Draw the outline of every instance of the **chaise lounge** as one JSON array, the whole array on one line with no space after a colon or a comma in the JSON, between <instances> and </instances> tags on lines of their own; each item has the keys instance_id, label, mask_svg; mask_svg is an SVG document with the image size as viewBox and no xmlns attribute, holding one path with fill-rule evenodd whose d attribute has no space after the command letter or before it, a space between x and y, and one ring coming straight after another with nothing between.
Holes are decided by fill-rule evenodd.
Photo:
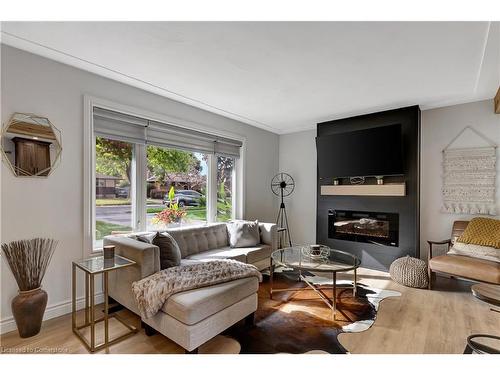
<instances>
[{"instance_id":1,"label":"chaise lounge","mask_svg":"<svg viewBox=\"0 0 500 375\"><path fill-rule=\"evenodd\" d=\"M243 319L252 320L257 307L257 294L259 283L257 277L249 277L211 286L178 293L170 297L159 312L151 318L142 317L147 333L156 330L181 346L188 352L196 351L199 346ZM212 259L231 259L255 265L260 271L270 266L270 254L277 248L277 229L275 224L259 223L260 244L254 247L240 248L230 248L226 223L218 223L194 228L178 228L167 231L178 243L182 256L181 265ZM116 301L140 316L132 291L131 284L160 271L160 255L158 246L133 239L134 234L106 236L104 240L104 245L114 245L116 253L135 261L135 266L119 270L109 275L109 295Z\"/></svg>"}]
</instances>

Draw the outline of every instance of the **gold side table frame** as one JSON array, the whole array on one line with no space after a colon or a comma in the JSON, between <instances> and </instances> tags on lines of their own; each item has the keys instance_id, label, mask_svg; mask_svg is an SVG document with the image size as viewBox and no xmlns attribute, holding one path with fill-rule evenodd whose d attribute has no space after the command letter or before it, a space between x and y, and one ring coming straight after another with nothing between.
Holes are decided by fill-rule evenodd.
<instances>
[{"instance_id":1,"label":"gold side table frame","mask_svg":"<svg viewBox=\"0 0 500 375\"><path fill-rule=\"evenodd\" d=\"M72 328L73 332L80 340L89 352L93 353L108 347L138 332L138 328L131 325L126 322L115 312L110 314L109 309L108 293L109 285L108 276L109 272L137 264L135 262L122 256L115 255L114 259L104 259L103 256L94 257L75 262L72 262ZM77 268L81 270L85 273L85 306L84 310L85 322L81 325L77 325L76 294L76 273ZM95 318L95 275L102 274L104 298L104 316L98 319ZM109 321L112 317L125 326L130 331L109 341ZM95 330L96 324L104 321L104 342L96 345L96 337ZM90 343L81 332L82 328L90 327Z\"/></svg>"}]
</instances>

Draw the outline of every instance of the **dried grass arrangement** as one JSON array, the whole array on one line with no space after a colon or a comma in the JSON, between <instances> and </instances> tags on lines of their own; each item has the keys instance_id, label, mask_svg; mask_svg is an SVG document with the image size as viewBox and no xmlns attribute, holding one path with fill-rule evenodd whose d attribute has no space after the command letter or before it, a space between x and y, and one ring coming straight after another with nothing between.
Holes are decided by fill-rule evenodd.
<instances>
[{"instance_id":1,"label":"dried grass arrangement","mask_svg":"<svg viewBox=\"0 0 500 375\"><path fill-rule=\"evenodd\" d=\"M34 238L36 239L15 241L0 245L18 285L20 291L27 291L39 288L58 242L54 239Z\"/></svg>"}]
</instances>

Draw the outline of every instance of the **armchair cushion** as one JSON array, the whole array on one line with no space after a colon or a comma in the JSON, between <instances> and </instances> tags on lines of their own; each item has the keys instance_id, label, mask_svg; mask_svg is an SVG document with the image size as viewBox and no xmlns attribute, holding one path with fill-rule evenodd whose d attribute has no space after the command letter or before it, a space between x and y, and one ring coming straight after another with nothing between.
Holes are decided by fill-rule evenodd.
<instances>
[{"instance_id":1,"label":"armchair cushion","mask_svg":"<svg viewBox=\"0 0 500 375\"><path fill-rule=\"evenodd\" d=\"M474 258L466 256L454 255L443 255L434 257L429 260L429 267L435 272L441 272L463 277L469 279L482 281L496 284L500 284L500 263L493 262L481 259Z\"/></svg>"}]
</instances>

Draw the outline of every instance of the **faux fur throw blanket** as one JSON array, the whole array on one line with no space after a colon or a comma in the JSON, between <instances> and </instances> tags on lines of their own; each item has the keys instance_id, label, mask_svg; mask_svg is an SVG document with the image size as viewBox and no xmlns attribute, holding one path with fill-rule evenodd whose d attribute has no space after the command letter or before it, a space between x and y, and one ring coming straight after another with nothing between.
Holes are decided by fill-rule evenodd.
<instances>
[{"instance_id":1,"label":"faux fur throw blanket","mask_svg":"<svg viewBox=\"0 0 500 375\"><path fill-rule=\"evenodd\" d=\"M231 260L216 260L167 268L141 280L132 283L132 289L141 315L147 318L154 316L162 307L169 297L176 293L222 283L238 279L254 276L262 282L262 276L255 266Z\"/></svg>"}]
</instances>

